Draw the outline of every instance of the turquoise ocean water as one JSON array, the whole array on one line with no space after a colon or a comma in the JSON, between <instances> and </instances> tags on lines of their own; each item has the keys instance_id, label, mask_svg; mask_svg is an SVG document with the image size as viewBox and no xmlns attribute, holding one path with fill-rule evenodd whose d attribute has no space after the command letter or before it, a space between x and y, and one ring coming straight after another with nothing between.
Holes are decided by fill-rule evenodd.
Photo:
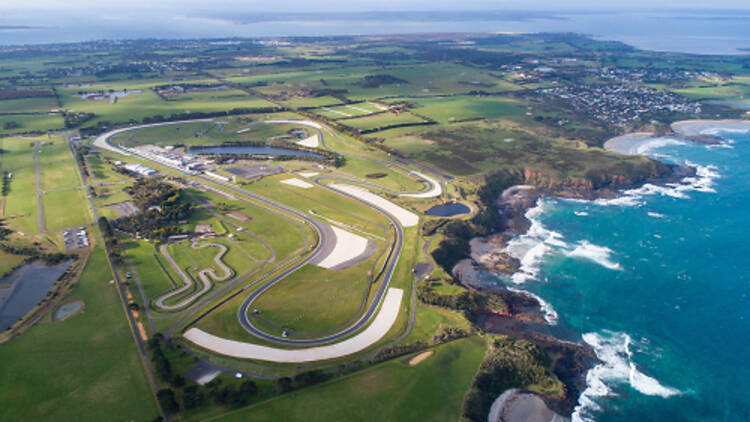
<instances>
[{"instance_id":1,"label":"turquoise ocean water","mask_svg":"<svg viewBox=\"0 0 750 422\"><path fill-rule=\"evenodd\" d=\"M587 374L588 386L573 417L574 421L750 421L750 244L750 134L724 131L719 133L727 142L721 146L709 146L669 139L655 139L639 151L664 161L698 166L698 175L679 186L646 186L613 200L594 202L545 199L527 213L534 223L529 233L513 240L508 249L523 261L522 271L504 282L535 294L548 304L547 318L592 346L602 362Z\"/></svg>"}]
</instances>

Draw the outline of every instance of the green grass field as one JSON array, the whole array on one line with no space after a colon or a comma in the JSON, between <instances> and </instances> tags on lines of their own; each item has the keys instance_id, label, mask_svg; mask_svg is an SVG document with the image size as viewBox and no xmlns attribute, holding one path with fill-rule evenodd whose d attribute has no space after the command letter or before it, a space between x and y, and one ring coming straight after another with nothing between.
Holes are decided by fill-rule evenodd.
<instances>
[{"instance_id":1,"label":"green grass field","mask_svg":"<svg viewBox=\"0 0 750 422\"><path fill-rule=\"evenodd\" d=\"M350 127L364 131L379 129L398 125L419 123L423 123L425 120L410 113L402 113L398 114L392 113L383 113L362 117L340 120L340 123Z\"/></svg>"},{"instance_id":2,"label":"green grass field","mask_svg":"<svg viewBox=\"0 0 750 422\"><path fill-rule=\"evenodd\" d=\"M372 268L372 260L369 260L343 271L332 271L312 265L306 265L286 278L257 298L253 303L253 308L261 310L263 318L278 326L284 327L301 334L310 334L324 332L334 329L356 315L368 285L367 272Z\"/></svg>"},{"instance_id":3,"label":"green grass field","mask_svg":"<svg viewBox=\"0 0 750 422\"><path fill-rule=\"evenodd\" d=\"M408 364L409 356L384 363L355 373L349 376L253 405L227 414L214 420L225 421L244 421L250 418L254 421L370 421L377 420L400 421L459 421L463 396L470 385L472 378L483 358L486 347L482 338L475 336L437 347L434 354L415 367Z\"/></svg>"},{"instance_id":4,"label":"green grass field","mask_svg":"<svg viewBox=\"0 0 750 422\"><path fill-rule=\"evenodd\" d=\"M7 100L0 100L0 114L10 114L33 113L47 113L51 110L57 108L57 103L54 97L36 97L32 98L27 98Z\"/></svg>"},{"instance_id":5,"label":"green grass field","mask_svg":"<svg viewBox=\"0 0 750 422\"><path fill-rule=\"evenodd\" d=\"M31 141L8 138L0 138L0 147L4 151L0 156L0 165L3 171L13 172L8 195L5 199L4 204L3 217L12 217L8 222L10 226L26 234L38 233L36 183L36 173L34 161L34 149Z\"/></svg>"},{"instance_id":6,"label":"green grass field","mask_svg":"<svg viewBox=\"0 0 750 422\"><path fill-rule=\"evenodd\" d=\"M21 115L0 115L0 136L10 134L32 132L45 132L51 130L59 130L64 128L64 121L60 114L55 114L51 115L45 114L25 114ZM15 123L17 127L8 129L5 129L5 126L10 123Z\"/></svg>"},{"instance_id":7,"label":"green grass field","mask_svg":"<svg viewBox=\"0 0 750 422\"><path fill-rule=\"evenodd\" d=\"M0 348L0 361L4 362L0 376L0 421L38 420L83 421L111 420L114 415L123 420L151 421L158 413L115 286L107 282L110 277L103 249L96 248L91 255L85 271L67 301L80 300L84 302L84 312L63 321L40 323L21 336Z\"/></svg>"},{"instance_id":8,"label":"green grass field","mask_svg":"<svg viewBox=\"0 0 750 422\"><path fill-rule=\"evenodd\" d=\"M400 99L390 99L389 102L409 101L419 105L413 112L441 123L447 123L466 120L473 120L483 118L493 118L522 115L525 104L515 100L493 97L462 96L446 97L412 98Z\"/></svg>"},{"instance_id":9,"label":"green grass field","mask_svg":"<svg viewBox=\"0 0 750 422\"><path fill-rule=\"evenodd\" d=\"M81 189L70 190L49 192L42 195L42 203L44 218L44 228L49 231L84 225L92 221L87 206L86 194Z\"/></svg>"}]
</instances>

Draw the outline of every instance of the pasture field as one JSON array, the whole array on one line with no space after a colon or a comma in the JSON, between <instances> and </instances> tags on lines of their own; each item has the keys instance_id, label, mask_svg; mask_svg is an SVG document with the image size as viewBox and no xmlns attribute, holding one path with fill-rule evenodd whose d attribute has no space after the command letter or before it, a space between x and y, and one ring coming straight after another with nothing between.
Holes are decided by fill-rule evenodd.
<instances>
[{"instance_id":1,"label":"pasture field","mask_svg":"<svg viewBox=\"0 0 750 422\"><path fill-rule=\"evenodd\" d=\"M406 101L414 103L419 106L411 111L440 123L447 123L484 118L492 119L501 117L518 116L524 114L524 108L525 104L516 100L494 97L466 96L452 96L450 97L431 97L396 99L389 99L388 102L397 102Z\"/></svg>"},{"instance_id":2,"label":"pasture field","mask_svg":"<svg viewBox=\"0 0 750 422\"><path fill-rule=\"evenodd\" d=\"M46 230L51 231L87 224L91 222L91 218L86 197L86 193L80 189L48 192L42 195L42 206L44 217L44 226Z\"/></svg>"},{"instance_id":3,"label":"pasture field","mask_svg":"<svg viewBox=\"0 0 750 422\"><path fill-rule=\"evenodd\" d=\"M281 100L281 104L289 108L296 109L316 108L318 107L342 104L342 101L334 97L328 96L321 96L319 97L293 97L286 100Z\"/></svg>"},{"instance_id":4,"label":"pasture field","mask_svg":"<svg viewBox=\"0 0 750 422\"><path fill-rule=\"evenodd\" d=\"M34 144L29 140L21 140L13 138L0 138L0 147L4 151L0 156L0 168L13 174L10 184L9 191L4 201L3 217L8 217L8 225L25 234L34 234L39 233L37 218L36 171L34 156Z\"/></svg>"},{"instance_id":5,"label":"pasture field","mask_svg":"<svg viewBox=\"0 0 750 422\"><path fill-rule=\"evenodd\" d=\"M55 97L36 97L32 98L26 98L7 100L0 100L0 114L22 114L43 113L47 113L51 110L57 108L57 103Z\"/></svg>"},{"instance_id":6,"label":"pasture field","mask_svg":"<svg viewBox=\"0 0 750 422\"><path fill-rule=\"evenodd\" d=\"M365 421L378 420L401 421L427 420L434 421L459 421L464 393L469 387L474 374L484 356L486 348L483 337L473 336L434 348L434 354L416 366L410 366L407 361L413 356L407 356L389 361L332 381L230 412L216 420L228 422L246 420L249 416L258 421Z\"/></svg>"},{"instance_id":7,"label":"pasture field","mask_svg":"<svg viewBox=\"0 0 750 422\"><path fill-rule=\"evenodd\" d=\"M36 132L44 132L52 130L59 130L64 128L64 122L61 114L22 114L20 115L0 115L0 136L17 133ZM6 128L10 124L16 125L12 128Z\"/></svg>"},{"instance_id":8,"label":"pasture field","mask_svg":"<svg viewBox=\"0 0 750 422\"><path fill-rule=\"evenodd\" d=\"M126 122L133 120L140 121L145 118L160 115L166 117L176 113L195 112L209 112L228 111L234 108L265 108L274 106L265 100L250 95L212 98L199 92L186 94L193 95L192 99L178 99L166 101L157 95L152 88L163 84L163 80L145 80L141 81L125 81L96 83L84 88L76 87L72 88L58 87L58 91L64 108L78 112L94 113L96 116L84 125L89 127L99 121ZM109 99L95 100L83 99L79 92L96 92L123 91L128 90L128 96L119 97L116 102L110 103Z\"/></svg>"},{"instance_id":9,"label":"pasture field","mask_svg":"<svg viewBox=\"0 0 750 422\"><path fill-rule=\"evenodd\" d=\"M325 107L313 110L312 112L321 116L334 120L338 119L363 116L382 111L382 109L369 102L361 102L359 103L349 104L332 107Z\"/></svg>"},{"instance_id":10,"label":"pasture field","mask_svg":"<svg viewBox=\"0 0 750 422\"><path fill-rule=\"evenodd\" d=\"M152 420L158 413L153 395L148 384L116 287L107 281L111 278L103 249L97 246L91 254L85 269L68 300L80 300L84 302L84 312L62 321L51 322L47 320L36 325L23 335L0 348L0 360L4 363L0 381L0 421L37 420L62 420L97 421L110 419L115 414L128 420L145 421Z\"/></svg>"},{"instance_id":11,"label":"pasture field","mask_svg":"<svg viewBox=\"0 0 750 422\"><path fill-rule=\"evenodd\" d=\"M81 181L78 172L77 165L71 155L70 160L64 160L51 163L40 164L40 173L41 181L40 188L44 191L49 191L61 189L69 189L81 186Z\"/></svg>"},{"instance_id":12,"label":"pasture field","mask_svg":"<svg viewBox=\"0 0 750 422\"><path fill-rule=\"evenodd\" d=\"M747 98L750 94L750 77L734 77L727 80L706 79L702 80L691 81L688 87L680 88L663 87L663 88L692 99L711 99L726 100ZM660 88L662 86L655 86Z\"/></svg>"},{"instance_id":13,"label":"pasture field","mask_svg":"<svg viewBox=\"0 0 750 422\"><path fill-rule=\"evenodd\" d=\"M426 120L407 112L398 113L388 112L389 113L384 113L361 117L340 120L339 123L363 131L375 131L385 129L394 126L409 124L417 124L424 123Z\"/></svg>"}]
</instances>

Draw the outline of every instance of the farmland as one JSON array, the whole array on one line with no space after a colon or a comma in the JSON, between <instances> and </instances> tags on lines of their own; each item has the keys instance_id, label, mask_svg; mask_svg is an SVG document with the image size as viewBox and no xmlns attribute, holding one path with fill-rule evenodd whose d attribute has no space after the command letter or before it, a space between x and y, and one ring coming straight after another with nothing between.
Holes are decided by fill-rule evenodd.
<instances>
[{"instance_id":1,"label":"farmland","mask_svg":"<svg viewBox=\"0 0 750 422\"><path fill-rule=\"evenodd\" d=\"M148 40L55 45L49 48L22 46L5 53L0 74L0 168L4 177L0 271L3 275L30 260L71 260L74 269L30 316L1 337L0 358L8 368L0 378L0 420L103 420L115 414L129 420L152 420L158 414L174 420L471 420L464 400L487 353L527 346L486 333L482 322L487 315L517 318L515 307L500 296L470 290L454 275L453 264L467 256L471 238L498 232L496 195L514 184L534 185L545 191L587 196L601 186L613 191L667 175L673 169L650 159L607 152L600 146L612 136L637 130L667 133L672 121L689 118L743 118L750 83L741 58L686 57L623 49L579 35L465 34L222 41ZM543 385L531 385L547 400L559 400L569 386L550 370L561 356L542 347L523 356L525 366L544 373ZM431 207L453 202L466 204L471 211L444 219L424 214ZM61 321L53 317L59 304L81 301L83 310ZM190 146L244 148L235 152L191 153ZM64 244L63 233L84 231L87 243ZM189 334L200 331L220 346L208 347ZM522 317L542 318L536 308L525 303ZM207 367L217 380L198 383ZM244 360L238 350L259 353Z\"/></svg>"}]
</instances>

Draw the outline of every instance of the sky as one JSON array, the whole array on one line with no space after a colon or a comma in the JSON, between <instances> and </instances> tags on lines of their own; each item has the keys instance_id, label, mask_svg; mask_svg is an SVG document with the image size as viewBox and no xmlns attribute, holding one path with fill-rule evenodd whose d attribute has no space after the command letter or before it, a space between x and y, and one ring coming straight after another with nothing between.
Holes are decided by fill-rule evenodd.
<instances>
[{"instance_id":1,"label":"sky","mask_svg":"<svg viewBox=\"0 0 750 422\"><path fill-rule=\"evenodd\" d=\"M67 11L144 9L155 8L231 10L235 9L245 12L257 11L290 12L313 11L361 11L424 10L497 10L504 9L527 10L550 10L554 11L571 10L652 9L694 8L699 9L749 9L750 5L746 0L658 0L613 0L609 1L593 0L572 0L568 1L550 0L468 0L458 3L429 0L325 0L312 1L308 0L277 0L272 2L253 0L221 0L210 2L202 0L35 0L13 1L3 0L0 4L0 11L44 11L63 10Z\"/></svg>"}]
</instances>

